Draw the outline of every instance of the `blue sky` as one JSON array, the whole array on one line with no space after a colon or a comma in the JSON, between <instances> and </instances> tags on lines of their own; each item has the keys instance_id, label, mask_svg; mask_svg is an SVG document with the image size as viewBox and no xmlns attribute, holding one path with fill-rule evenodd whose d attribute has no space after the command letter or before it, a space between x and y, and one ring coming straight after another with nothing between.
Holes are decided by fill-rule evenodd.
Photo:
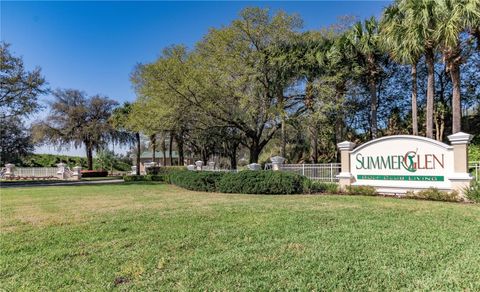
<instances>
[{"instance_id":1,"label":"blue sky","mask_svg":"<svg viewBox=\"0 0 480 292\"><path fill-rule=\"evenodd\" d=\"M317 29L335 23L340 15L354 15L362 19L372 16L379 16L384 7L388 5L388 1L332 1L310 2L11 2L1 1L1 40L11 44L11 50L22 57L27 68L40 67L51 88L73 88L83 90L89 94L103 94L120 102L135 100L135 94L131 87L129 76L135 64L155 61L163 47L181 43L191 47L212 27L227 25L238 16L239 11L245 7L254 6L267 7L274 11L281 9L291 13L297 13L303 18L305 29ZM39 152L55 152L44 147ZM83 150L68 152L83 155ZM50 96L43 96L42 101L48 101Z\"/></svg>"}]
</instances>

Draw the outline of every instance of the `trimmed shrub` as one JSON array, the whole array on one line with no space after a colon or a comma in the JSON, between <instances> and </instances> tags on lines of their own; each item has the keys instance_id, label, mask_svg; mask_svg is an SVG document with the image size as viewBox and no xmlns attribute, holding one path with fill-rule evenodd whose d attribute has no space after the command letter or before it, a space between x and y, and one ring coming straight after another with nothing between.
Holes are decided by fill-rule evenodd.
<instances>
[{"instance_id":1,"label":"trimmed shrub","mask_svg":"<svg viewBox=\"0 0 480 292\"><path fill-rule=\"evenodd\" d=\"M347 186L346 190L346 194L351 195L357 195L370 196L374 196L378 195L378 194L375 188L371 186Z\"/></svg>"},{"instance_id":2,"label":"trimmed shrub","mask_svg":"<svg viewBox=\"0 0 480 292\"><path fill-rule=\"evenodd\" d=\"M304 182L304 193L310 193L308 194L319 193L327 193L334 194L339 192L339 188L338 184L334 183L327 182L323 182L309 179L305 179Z\"/></svg>"},{"instance_id":3,"label":"trimmed shrub","mask_svg":"<svg viewBox=\"0 0 480 292\"><path fill-rule=\"evenodd\" d=\"M155 175L159 175L170 174L168 173L179 171L186 170L186 167L182 166L156 166L154 167L150 167L146 168L146 173L148 174Z\"/></svg>"},{"instance_id":4,"label":"trimmed shrub","mask_svg":"<svg viewBox=\"0 0 480 292\"><path fill-rule=\"evenodd\" d=\"M452 191L454 192L447 192L438 190L440 189L434 188L428 188L428 189L417 192L413 192L411 191L406 193L405 197L415 199L431 200L438 201L449 201L453 202L460 201L461 199L458 193L459 192Z\"/></svg>"},{"instance_id":5,"label":"trimmed shrub","mask_svg":"<svg viewBox=\"0 0 480 292\"><path fill-rule=\"evenodd\" d=\"M156 175L132 175L128 176L124 176L123 179L125 182L144 181L157 181L164 182L165 180L164 176Z\"/></svg>"},{"instance_id":6,"label":"trimmed shrub","mask_svg":"<svg viewBox=\"0 0 480 292\"><path fill-rule=\"evenodd\" d=\"M108 171L100 170L83 170L81 171L82 177L88 178L89 177L107 177L108 175Z\"/></svg>"},{"instance_id":7,"label":"trimmed shrub","mask_svg":"<svg viewBox=\"0 0 480 292\"><path fill-rule=\"evenodd\" d=\"M225 173L221 172L195 171L179 170L171 171L167 176L168 182L175 185L189 190L211 192L217 192L219 183Z\"/></svg>"},{"instance_id":8,"label":"trimmed shrub","mask_svg":"<svg viewBox=\"0 0 480 292\"><path fill-rule=\"evenodd\" d=\"M474 181L470 187L466 189L465 190L465 195L469 201L480 203L480 181Z\"/></svg>"},{"instance_id":9,"label":"trimmed shrub","mask_svg":"<svg viewBox=\"0 0 480 292\"><path fill-rule=\"evenodd\" d=\"M251 171L247 170L236 173L225 173L219 184L219 191L225 193L263 194L299 194L303 193L303 188L305 177L293 173L274 171Z\"/></svg>"}]
</instances>

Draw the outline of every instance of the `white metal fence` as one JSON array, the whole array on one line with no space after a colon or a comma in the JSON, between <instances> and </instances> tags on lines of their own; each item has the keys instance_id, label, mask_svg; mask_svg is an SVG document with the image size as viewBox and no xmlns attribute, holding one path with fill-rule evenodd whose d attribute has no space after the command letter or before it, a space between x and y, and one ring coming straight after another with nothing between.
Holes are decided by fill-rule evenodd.
<instances>
[{"instance_id":1,"label":"white metal fence","mask_svg":"<svg viewBox=\"0 0 480 292\"><path fill-rule=\"evenodd\" d=\"M473 162L469 162L469 170L472 175L473 175L475 180L480 181L480 161L471 161Z\"/></svg>"},{"instance_id":2,"label":"white metal fence","mask_svg":"<svg viewBox=\"0 0 480 292\"><path fill-rule=\"evenodd\" d=\"M14 172L16 177L56 177L57 175L58 168L54 167L15 167L15 172Z\"/></svg>"},{"instance_id":3,"label":"white metal fence","mask_svg":"<svg viewBox=\"0 0 480 292\"><path fill-rule=\"evenodd\" d=\"M336 176L340 173L341 169L341 163L326 163L324 164L282 164L280 168L281 171L285 171L292 172L305 176L311 179L328 182L336 182L339 180ZM265 164L265 169L267 170L272 168L272 163Z\"/></svg>"},{"instance_id":4,"label":"white metal fence","mask_svg":"<svg viewBox=\"0 0 480 292\"><path fill-rule=\"evenodd\" d=\"M339 180L335 177L341 172L341 163L329 163L327 164L282 164L280 170L293 172L298 174L303 175L311 179L329 182L336 182ZM471 173L475 180L480 181L480 161L473 161L469 163L469 172ZM265 166L265 170L269 170L273 168L271 163L267 163Z\"/></svg>"}]
</instances>

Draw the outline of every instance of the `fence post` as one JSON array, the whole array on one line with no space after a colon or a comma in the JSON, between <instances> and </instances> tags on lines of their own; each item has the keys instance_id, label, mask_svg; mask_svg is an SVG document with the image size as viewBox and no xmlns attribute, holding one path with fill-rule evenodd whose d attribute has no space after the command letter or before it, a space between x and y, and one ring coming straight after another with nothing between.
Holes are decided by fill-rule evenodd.
<instances>
[{"instance_id":1,"label":"fence post","mask_svg":"<svg viewBox=\"0 0 480 292\"><path fill-rule=\"evenodd\" d=\"M8 178L14 177L14 173L15 165L13 164L7 163L9 164L5 164L6 171L5 172L5 177Z\"/></svg>"},{"instance_id":2,"label":"fence post","mask_svg":"<svg viewBox=\"0 0 480 292\"><path fill-rule=\"evenodd\" d=\"M64 180L62 179L66 179L66 164L64 163L58 163L57 165L58 169L57 172L57 176L58 178Z\"/></svg>"},{"instance_id":3,"label":"fence post","mask_svg":"<svg viewBox=\"0 0 480 292\"><path fill-rule=\"evenodd\" d=\"M333 171L333 165L334 164L330 163L330 181L333 182L333 174L334 176Z\"/></svg>"},{"instance_id":4,"label":"fence post","mask_svg":"<svg viewBox=\"0 0 480 292\"><path fill-rule=\"evenodd\" d=\"M302 175L305 176L305 163L302 163Z\"/></svg>"},{"instance_id":5,"label":"fence post","mask_svg":"<svg viewBox=\"0 0 480 292\"><path fill-rule=\"evenodd\" d=\"M338 175L340 188L341 190L345 190L347 186L351 185L353 179L352 175L350 171L350 154L351 150L355 147L355 143L347 141L343 141L345 142L338 143L337 146L341 153L341 173Z\"/></svg>"},{"instance_id":6,"label":"fence post","mask_svg":"<svg viewBox=\"0 0 480 292\"><path fill-rule=\"evenodd\" d=\"M473 136L469 134L461 132L459 132L452 135L448 136L449 141L453 147L454 165L454 172L449 179L452 183L452 188L462 194L466 188L470 185L472 178L468 171L468 145L471 140Z\"/></svg>"},{"instance_id":7,"label":"fence post","mask_svg":"<svg viewBox=\"0 0 480 292\"><path fill-rule=\"evenodd\" d=\"M272 163L272 169L273 171L277 171L281 170L281 165L285 162L285 158L284 158L280 156L273 156L275 157L271 157L270 159Z\"/></svg>"},{"instance_id":8,"label":"fence post","mask_svg":"<svg viewBox=\"0 0 480 292\"><path fill-rule=\"evenodd\" d=\"M81 172L82 169L81 166L77 166L73 167L73 174L72 176L74 180L80 180L82 175Z\"/></svg>"},{"instance_id":9,"label":"fence post","mask_svg":"<svg viewBox=\"0 0 480 292\"><path fill-rule=\"evenodd\" d=\"M201 171L202 170L203 162L204 161L199 160L195 162L196 167L198 171Z\"/></svg>"}]
</instances>

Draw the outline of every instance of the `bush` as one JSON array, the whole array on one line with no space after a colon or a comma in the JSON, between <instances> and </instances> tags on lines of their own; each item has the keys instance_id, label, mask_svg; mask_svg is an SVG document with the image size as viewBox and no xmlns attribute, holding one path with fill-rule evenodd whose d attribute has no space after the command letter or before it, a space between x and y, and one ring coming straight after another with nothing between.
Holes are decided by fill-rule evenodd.
<instances>
[{"instance_id":1,"label":"bush","mask_svg":"<svg viewBox=\"0 0 480 292\"><path fill-rule=\"evenodd\" d=\"M334 194L339 192L339 188L338 184L334 183L324 182L308 179L304 179L304 193L311 193L309 194L316 193L327 193Z\"/></svg>"},{"instance_id":2,"label":"bush","mask_svg":"<svg viewBox=\"0 0 480 292\"><path fill-rule=\"evenodd\" d=\"M108 175L108 171L100 170L83 170L81 171L82 177L88 178L89 177L107 177Z\"/></svg>"},{"instance_id":3,"label":"bush","mask_svg":"<svg viewBox=\"0 0 480 292\"><path fill-rule=\"evenodd\" d=\"M460 201L460 197L458 193L459 192L452 191L454 192L447 192L438 190L440 189L434 188L428 188L428 189L417 192L410 191L406 193L405 197L415 199L431 200L438 201L452 201L450 202Z\"/></svg>"},{"instance_id":4,"label":"bush","mask_svg":"<svg viewBox=\"0 0 480 292\"><path fill-rule=\"evenodd\" d=\"M226 173L221 172L195 171L179 170L175 170L170 172L166 175L168 182L175 185L189 190L210 192L214 192L218 191L218 186L221 179Z\"/></svg>"},{"instance_id":5,"label":"bush","mask_svg":"<svg viewBox=\"0 0 480 292\"><path fill-rule=\"evenodd\" d=\"M471 186L466 189L465 190L465 196L466 196L468 200L475 202L480 203L480 181L474 181Z\"/></svg>"},{"instance_id":6,"label":"bush","mask_svg":"<svg viewBox=\"0 0 480 292\"><path fill-rule=\"evenodd\" d=\"M147 174L156 175L165 175L173 172L187 170L186 167L182 166L156 166L154 167L150 167L146 168L146 172Z\"/></svg>"},{"instance_id":7,"label":"bush","mask_svg":"<svg viewBox=\"0 0 480 292\"><path fill-rule=\"evenodd\" d=\"M375 188L371 186L347 186L346 190L346 194L351 195L357 195L370 196L374 196L378 195L378 194Z\"/></svg>"},{"instance_id":8,"label":"bush","mask_svg":"<svg viewBox=\"0 0 480 292\"><path fill-rule=\"evenodd\" d=\"M219 184L219 191L225 193L263 194L298 194L303 193L303 188L305 177L292 173L273 171L243 171L236 173L225 173Z\"/></svg>"},{"instance_id":9,"label":"bush","mask_svg":"<svg viewBox=\"0 0 480 292\"><path fill-rule=\"evenodd\" d=\"M163 182L165 181L164 176L156 175L132 175L128 176L124 176L123 179L125 182L144 181L159 181Z\"/></svg>"}]
</instances>

